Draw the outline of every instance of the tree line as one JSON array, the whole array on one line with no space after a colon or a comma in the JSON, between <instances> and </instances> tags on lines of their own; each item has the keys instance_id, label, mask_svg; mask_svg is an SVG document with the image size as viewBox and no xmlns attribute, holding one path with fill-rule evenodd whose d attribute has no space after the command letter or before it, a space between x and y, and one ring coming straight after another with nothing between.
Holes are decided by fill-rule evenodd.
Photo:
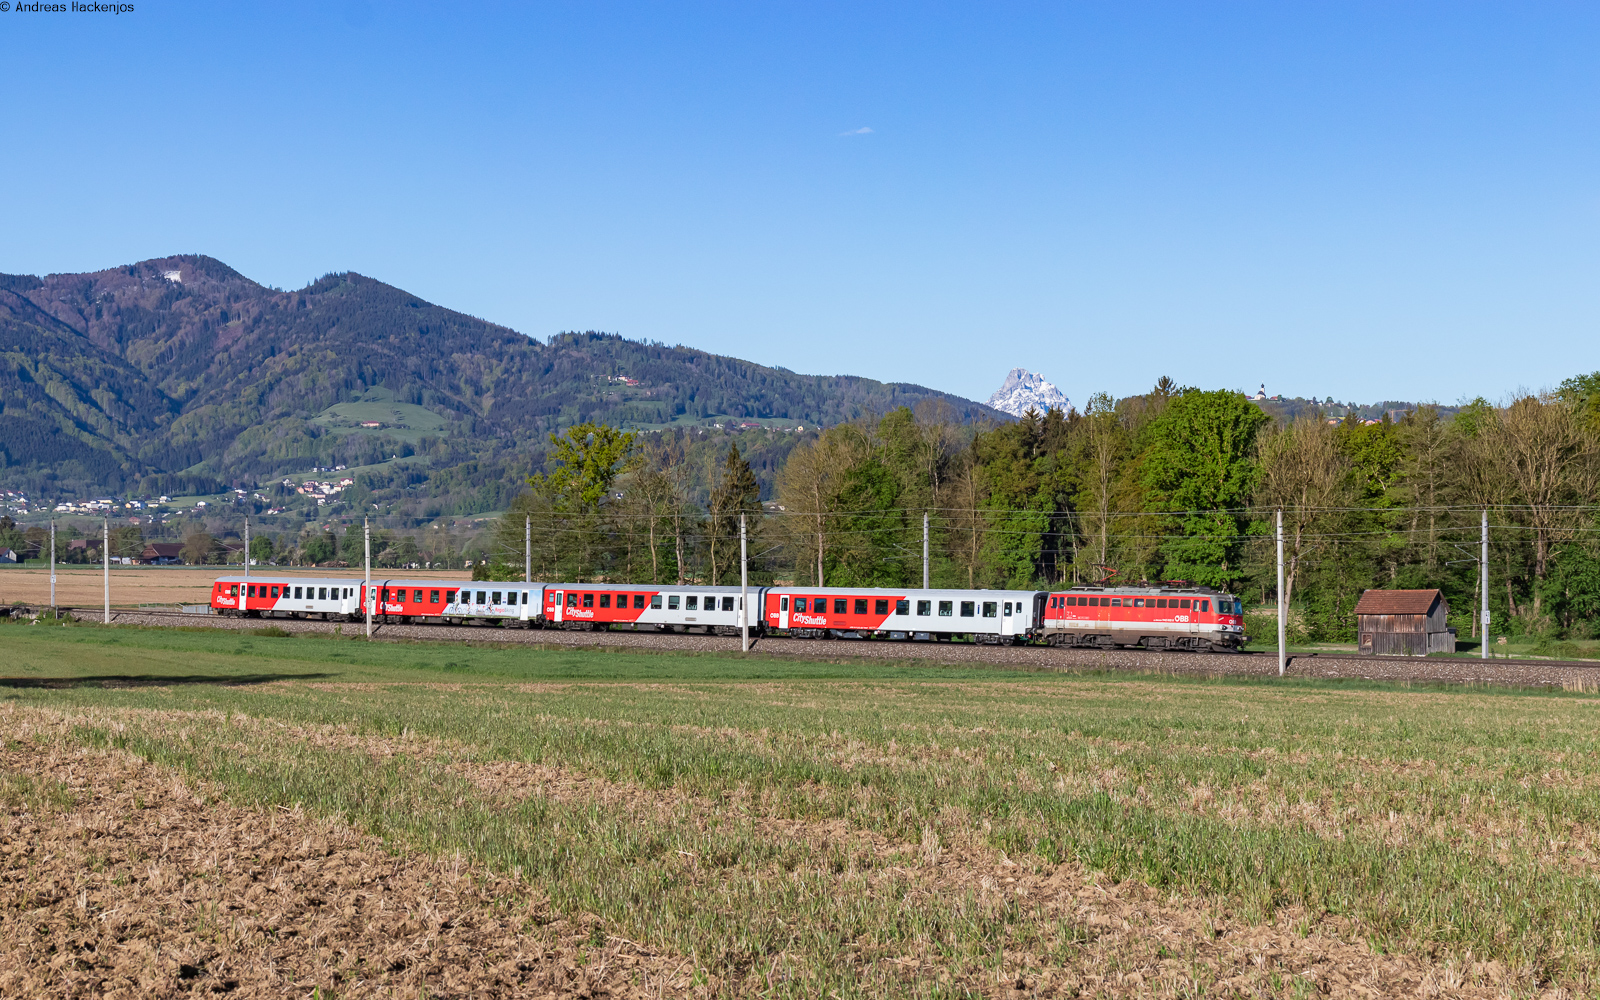
<instances>
[{"instance_id":1,"label":"tree line","mask_svg":"<svg viewBox=\"0 0 1600 1000\"><path fill-rule=\"evenodd\" d=\"M746 520L753 582L780 580L823 586L920 587L925 517L932 585L942 587L1041 587L1182 581L1230 590L1257 605L1276 604L1274 517L1284 512L1285 593L1296 638L1346 640L1353 636L1352 608L1363 589L1441 587L1464 634L1477 634L1479 520L1486 509L1491 523L1490 594L1497 633L1586 638L1600 629L1600 372L1497 405L1478 398L1447 415L1431 404L1373 422L1311 410L1277 421L1239 392L1182 387L1164 377L1147 393L1120 399L1096 393L1081 412L1031 413L1005 424L963 422L937 399L836 425L792 447L764 493L736 440L713 462L678 434L627 432L593 422L551 436L546 472L535 473L502 519L479 577L520 580L529 548L534 579L737 583L740 519Z\"/></svg>"}]
</instances>

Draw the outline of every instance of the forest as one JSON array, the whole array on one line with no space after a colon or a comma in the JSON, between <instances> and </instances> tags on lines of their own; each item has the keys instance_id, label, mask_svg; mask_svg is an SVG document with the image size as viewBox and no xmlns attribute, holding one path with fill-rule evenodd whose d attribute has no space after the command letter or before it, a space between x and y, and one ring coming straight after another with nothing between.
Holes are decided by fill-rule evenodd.
<instances>
[{"instance_id":1,"label":"forest","mask_svg":"<svg viewBox=\"0 0 1600 1000\"><path fill-rule=\"evenodd\" d=\"M1479 518L1488 510L1491 540L1489 601L1497 634L1591 638L1600 626L1600 373L1568 379L1557 390L1493 404L1481 399L1445 411L1427 404L1373 421L1307 409L1277 420L1239 392L1182 387L1164 377L1146 394L1120 399L1097 393L1081 413L1031 412L1011 424L964 423L936 400L833 426L789 450L767 501L737 440L715 462L688 454L682 435L640 434L588 422L551 436L548 462L513 502L476 572L482 578L521 579L528 533L534 579L737 583L740 517L748 532L752 582L787 580L831 586L921 586L923 518L927 519L933 586L1028 587L1180 580L1231 590L1253 605L1276 605L1274 519L1282 511L1290 628L1296 640L1348 641L1354 635L1351 608L1365 588L1442 588L1464 637L1477 634Z\"/></svg>"}]
</instances>

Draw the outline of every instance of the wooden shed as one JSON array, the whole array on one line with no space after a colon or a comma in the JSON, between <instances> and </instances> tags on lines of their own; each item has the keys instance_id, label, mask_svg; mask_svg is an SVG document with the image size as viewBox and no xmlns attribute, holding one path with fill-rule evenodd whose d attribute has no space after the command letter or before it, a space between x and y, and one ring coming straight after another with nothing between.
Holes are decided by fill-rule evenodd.
<instances>
[{"instance_id":1,"label":"wooden shed","mask_svg":"<svg viewBox=\"0 0 1600 1000\"><path fill-rule=\"evenodd\" d=\"M1446 622L1448 605L1440 590L1391 590L1369 589L1363 593L1354 610L1358 620L1358 651L1363 654L1404 655L1426 655L1430 652L1455 652L1455 634L1448 629Z\"/></svg>"}]
</instances>

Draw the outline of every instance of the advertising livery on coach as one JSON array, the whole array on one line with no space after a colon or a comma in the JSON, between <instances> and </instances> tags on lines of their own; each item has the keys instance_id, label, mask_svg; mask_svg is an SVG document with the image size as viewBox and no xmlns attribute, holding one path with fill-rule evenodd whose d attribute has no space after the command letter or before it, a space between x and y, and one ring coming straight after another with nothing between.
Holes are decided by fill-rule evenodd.
<instances>
[{"instance_id":1,"label":"advertising livery on coach","mask_svg":"<svg viewBox=\"0 0 1600 1000\"><path fill-rule=\"evenodd\" d=\"M1245 641L1241 604L1231 595L1205 587L1077 587L1063 591L842 588L778 586L750 588L752 634L801 638L840 638L928 641L966 640L992 644L1043 642L1055 645L1102 648L1123 646L1184 650L1235 650ZM370 610L376 623L492 624L510 627L738 634L744 612L739 588L684 585L565 584L388 579L371 582ZM273 576L227 576L216 579L210 601L214 613L234 616L315 618L350 621L364 618L368 592L363 580Z\"/></svg>"}]
</instances>

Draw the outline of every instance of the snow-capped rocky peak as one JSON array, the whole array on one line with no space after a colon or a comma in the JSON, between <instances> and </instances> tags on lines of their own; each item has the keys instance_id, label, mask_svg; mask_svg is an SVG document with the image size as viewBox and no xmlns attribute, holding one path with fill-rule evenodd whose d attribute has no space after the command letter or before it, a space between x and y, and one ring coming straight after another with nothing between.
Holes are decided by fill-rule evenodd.
<instances>
[{"instance_id":1,"label":"snow-capped rocky peak","mask_svg":"<svg viewBox=\"0 0 1600 1000\"><path fill-rule=\"evenodd\" d=\"M988 399L988 405L1003 412L1019 417L1031 407L1042 415L1052 408L1058 409L1065 413L1073 409L1070 400L1055 386L1040 375L1021 368L1010 370L1003 385Z\"/></svg>"}]
</instances>

